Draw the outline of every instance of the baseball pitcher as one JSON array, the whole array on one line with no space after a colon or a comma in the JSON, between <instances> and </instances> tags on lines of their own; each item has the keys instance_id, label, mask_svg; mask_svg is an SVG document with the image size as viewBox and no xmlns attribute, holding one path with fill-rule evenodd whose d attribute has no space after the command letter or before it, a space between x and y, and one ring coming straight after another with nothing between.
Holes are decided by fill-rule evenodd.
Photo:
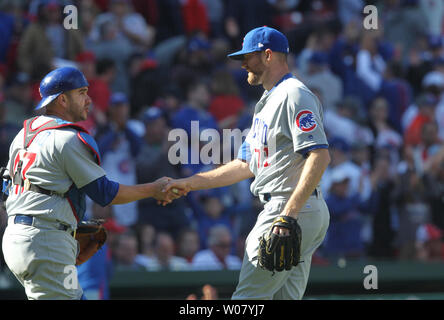
<instances>
[{"instance_id":1,"label":"baseball pitcher","mask_svg":"<svg viewBox=\"0 0 444 320\"><path fill-rule=\"evenodd\" d=\"M302 299L309 275L312 254L324 239L329 223L329 212L319 187L319 182L330 161L326 136L323 127L323 116L321 104L314 94L302 83L291 75L286 61L289 50L288 39L280 32L270 27L261 27L252 30L244 36L243 46L240 51L230 54L230 58L242 61L242 66L248 73L248 84L253 85L262 85L265 91L255 107L251 129L239 151L238 158L219 168L183 179L170 181L165 189L177 188L187 191L225 186L252 177L251 192L259 197L264 207L246 241L246 248L238 285L231 299Z\"/></svg>"}]
</instances>

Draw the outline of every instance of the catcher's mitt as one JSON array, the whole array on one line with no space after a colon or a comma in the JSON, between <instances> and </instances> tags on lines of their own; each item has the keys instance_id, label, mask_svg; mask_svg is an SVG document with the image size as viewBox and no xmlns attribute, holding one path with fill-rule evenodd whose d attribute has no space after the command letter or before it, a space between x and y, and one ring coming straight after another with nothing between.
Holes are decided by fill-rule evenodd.
<instances>
[{"instance_id":1,"label":"catcher's mitt","mask_svg":"<svg viewBox=\"0 0 444 320\"><path fill-rule=\"evenodd\" d=\"M91 220L89 221L83 221L79 223L76 232L75 238L79 244L79 252L76 261L76 265L80 265L85 262L89 259L102 247L105 242L107 237L106 229L102 226L103 220Z\"/></svg>"},{"instance_id":2,"label":"catcher's mitt","mask_svg":"<svg viewBox=\"0 0 444 320\"><path fill-rule=\"evenodd\" d=\"M292 266L296 266L300 263L301 247L301 229L296 219L286 216L278 216L273 222L270 231L259 238L259 243L258 262L261 267L270 271L277 271L290 270ZM289 229L289 236L284 236L273 233L273 230L276 226Z\"/></svg>"}]
</instances>

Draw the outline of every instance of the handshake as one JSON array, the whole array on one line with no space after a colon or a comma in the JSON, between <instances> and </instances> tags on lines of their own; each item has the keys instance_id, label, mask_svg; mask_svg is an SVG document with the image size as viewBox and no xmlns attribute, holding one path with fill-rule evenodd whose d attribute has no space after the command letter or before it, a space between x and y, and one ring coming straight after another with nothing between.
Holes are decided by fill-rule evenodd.
<instances>
[{"instance_id":1,"label":"handshake","mask_svg":"<svg viewBox=\"0 0 444 320\"><path fill-rule=\"evenodd\" d=\"M190 190L191 192L191 186L189 180L185 178L183 179L174 179L167 177L163 177L153 182L154 190L153 198L155 198L158 204L164 206L170 203L174 200L187 195Z\"/></svg>"}]
</instances>

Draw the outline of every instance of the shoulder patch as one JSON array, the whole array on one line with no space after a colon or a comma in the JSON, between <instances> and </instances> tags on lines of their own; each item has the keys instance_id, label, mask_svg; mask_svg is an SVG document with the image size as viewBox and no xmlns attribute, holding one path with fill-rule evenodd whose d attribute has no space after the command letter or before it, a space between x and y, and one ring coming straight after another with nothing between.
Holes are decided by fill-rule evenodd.
<instances>
[{"instance_id":1,"label":"shoulder patch","mask_svg":"<svg viewBox=\"0 0 444 320\"><path fill-rule=\"evenodd\" d=\"M307 110L302 110L297 113L296 118L296 124L299 129L304 132L309 132L314 130L317 126L317 124L314 116L312 111Z\"/></svg>"},{"instance_id":2,"label":"shoulder patch","mask_svg":"<svg viewBox=\"0 0 444 320\"><path fill-rule=\"evenodd\" d=\"M101 161L99 149L97 144L95 140L88 134L84 132L79 131L77 134L78 137L92 152L93 153L97 163L99 166L101 163Z\"/></svg>"}]
</instances>

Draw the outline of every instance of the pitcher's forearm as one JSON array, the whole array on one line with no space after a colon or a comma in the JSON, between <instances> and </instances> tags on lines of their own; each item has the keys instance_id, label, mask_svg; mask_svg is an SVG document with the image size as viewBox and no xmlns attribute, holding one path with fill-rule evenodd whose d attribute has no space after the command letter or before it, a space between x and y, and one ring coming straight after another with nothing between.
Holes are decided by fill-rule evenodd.
<instances>
[{"instance_id":1,"label":"pitcher's forearm","mask_svg":"<svg viewBox=\"0 0 444 320\"><path fill-rule=\"evenodd\" d=\"M236 159L218 168L209 171L196 174L188 178L191 190L196 190L216 188L231 185L254 176L249 168L248 163L242 161L238 159Z\"/></svg>"}]
</instances>

